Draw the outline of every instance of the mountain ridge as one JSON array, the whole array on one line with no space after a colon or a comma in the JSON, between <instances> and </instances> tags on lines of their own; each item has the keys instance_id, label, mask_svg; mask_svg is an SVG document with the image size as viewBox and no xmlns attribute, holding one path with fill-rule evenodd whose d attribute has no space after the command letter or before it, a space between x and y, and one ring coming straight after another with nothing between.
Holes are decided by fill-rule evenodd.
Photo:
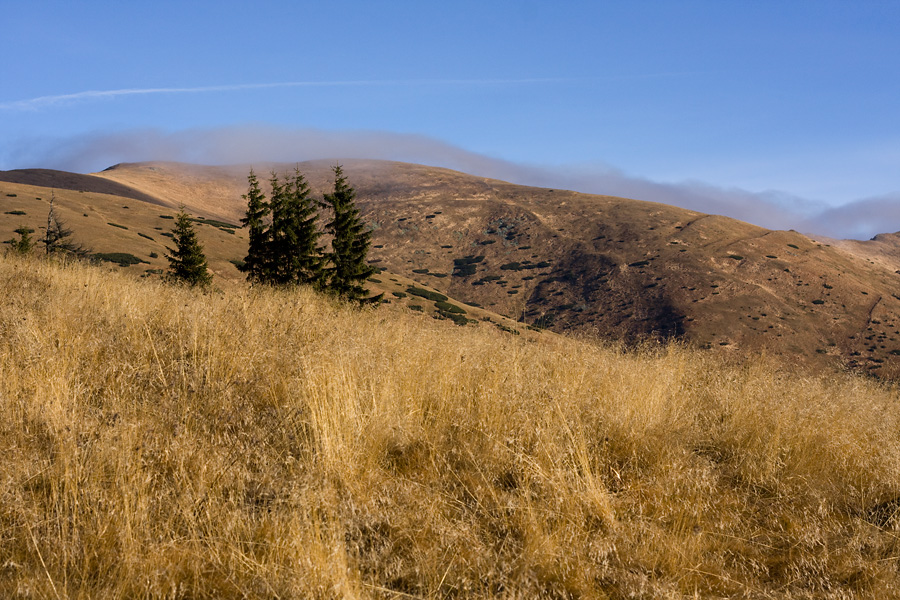
<instances>
[{"instance_id":1,"label":"mountain ridge","mask_svg":"<svg viewBox=\"0 0 900 600\"><path fill-rule=\"evenodd\" d=\"M791 231L774 231L728 218L644 201L517 185L424 165L372 160L341 160L374 237L370 257L373 264L466 303L536 326L574 335L631 341L652 338L685 340L703 347L784 354L786 361L841 364L892 378L900 371L900 301L895 294L900 285L895 249L900 248L900 236L884 233L871 242L820 239ZM248 165L218 167L172 163L123 163L95 175L150 195L162 206L186 205L194 214L235 223L243 214ZM333 159L296 163L317 195L328 189ZM258 165L256 174L265 181L270 170L291 173L295 164ZM243 257L241 231L228 240L234 260ZM220 276L239 279L240 273L220 265Z\"/></svg>"}]
</instances>

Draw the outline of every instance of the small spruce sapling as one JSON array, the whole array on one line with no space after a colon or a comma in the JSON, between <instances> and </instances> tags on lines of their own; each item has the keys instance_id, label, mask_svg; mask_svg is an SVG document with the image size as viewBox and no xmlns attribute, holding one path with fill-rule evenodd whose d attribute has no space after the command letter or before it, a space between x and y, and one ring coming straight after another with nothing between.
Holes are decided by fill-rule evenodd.
<instances>
[{"instance_id":1,"label":"small spruce sapling","mask_svg":"<svg viewBox=\"0 0 900 600\"><path fill-rule=\"evenodd\" d=\"M55 193L51 192L47 222L44 235L40 241L44 246L46 255L57 254L69 255L82 258L88 255L90 250L74 242L70 239L74 232L65 226L64 222L59 217L55 205Z\"/></svg>"},{"instance_id":2,"label":"small spruce sapling","mask_svg":"<svg viewBox=\"0 0 900 600\"><path fill-rule=\"evenodd\" d=\"M188 284L193 287L208 287L212 281L212 277L207 268L207 260L194 230L192 222L182 206L176 218L172 232L175 248L166 247L169 252L166 256L169 262L168 277L171 281Z\"/></svg>"},{"instance_id":3,"label":"small spruce sapling","mask_svg":"<svg viewBox=\"0 0 900 600\"><path fill-rule=\"evenodd\" d=\"M34 240L31 235L34 231L34 230L25 226L21 226L14 231L20 236L18 239L14 239L10 241L11 250L16 253L24 255L31 253L34 247Z\"/></svg>"}]
</instances>

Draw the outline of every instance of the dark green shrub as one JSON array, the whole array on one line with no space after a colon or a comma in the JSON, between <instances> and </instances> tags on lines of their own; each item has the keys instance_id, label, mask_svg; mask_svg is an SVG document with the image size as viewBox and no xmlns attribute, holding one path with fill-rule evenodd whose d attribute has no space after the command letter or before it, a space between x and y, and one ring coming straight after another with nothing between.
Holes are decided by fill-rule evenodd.
<instances>
[{"instance_id":1,"label":"dark green shrub","mask_svg":"<svg viewBox=\"0 0 900 600\"><path fill-rule=\"evenodd\" d=\"M150 252L149 255L150 258L158 258L158 254L155 252Z\"/></svg>"},{"instance_id":2,"label":"dark green shrub","mask_svg":"<svg viewBox=\"0 0 900 600\"><path fill-rule=\"evenodd\" d=\"M494 325L499 329L508 333L515 335L520 335L520 333L516 330L506 326L500 323L487 319Z\"/></svg>"},{"instance_id":3,"label":"dark green shrub","mask_svg":"<svg viewBox=\"0 0 900 600\"><path fill-rule=\"evenodd\" d=\"M471 264L476 264L482 262L486 257L482 255L476 256L468 255L462 258L458 258L453 261L455 266L459 266Z\"/></svg>"},{"instance_id":4,"label":"dark green shrub","mask_svg":"<svg viewBox=\"0 0 900 600\"><path fill-rule=\"evenodd\" d=\"M449 312L445 311L438 311L438 315L443 318L449 319L453 321L458 325L463 326L469 324L469 319L463 315L456 313Z\"/></svg>"},{"instance_id":5,"label":"dark green shrub","mask_svg":"<svg viewBox=\"0 0 900 600\"><path fill-rule=\"evenodd\" d=\"M739 261L744 259L744 257L740 255L730 255L727 257Z\"/></svg>"},{"instance_id":6,"label":"dark green shrub","mask_svg":"<svg viewBox=\"0 0 900 600\"><path fill-rule=\"evenodd\" d=\"M429 273L429 269L425 268L426 269L413 269L412 272L414 273L421 274L425 274Z\"/></svg>"},{"instance_id":7,"label":"dark green shrub","mask_svg":"<svg viewBox=\"0 0 900 600\"><path fill-rule=\"evenodd\" d=\"M175 217L171 215L159 215L159 218L173 220Z\"/></svg>"},{"instance_id":8,"label":"dark green shrub","mask_svg":"<svg viewBox=\"0 0 900 600\"><path fill-rule=\"evenodd\" d=\"M10 211L6 211L5 214L21 216L28 214L24 211L20 210L14 210Z\"/></svg>"},{"instance_id":9,"label":"dark green shrub","mask_svg":"<svg viewBox=\"0 0 900 600\"><path fill-rule=\"evenodd\" d=\"M150 236L139 232L138 234L139 236L152 241L156 241Z\"/></svg>"},{"instance_id":10,"label":"dark green shrub","mask_svg":"<svg viewBox=\"0 0 900 600\"><path fill-rule=\"evenodd\" d=\"M787 246L795 249L799 249L799 247L797 245L793 244L787 244Z\"/></svg>"},{"instance_id":11,"label":"dark green shrub","mask_svg":"<svg viewBox=\"0 0 900 600\"><path fill-rule=\"evenodd\" d=\"M448 300L448 297L442 294L414 286L409 286L406 290L407 293L414 296L422 297L435 302Z\"/></svg>"},{"instance_id":12,"label":"dark green shrub","mask_svg":"<svg viewBox=\"0 0 900 600\"><path fill-rule=\"evenodd\" d=\"M126 226L110 222L106 223L111 226L127 230L129 228Z\"/></svg>"},{"instance_id":13,"label":"dark green shrub","mask_svg":"<svg viewBox=\"0 0 900 600\"><path fill-rule=\"evenodd\" d=\"M420 305L409 304L408 307L410 309L419 312L424 312L424 308Z\"/></svg>"},{"instance_id":14,"label":"dark green shrub","mask_svg":"<svg viewBox=\"0 0 900 600\"><path fill-rule=\"evenodd\" d=\"M451 313L462 314L466 314L466 311L460 307L445 301L435 301L435 307L440 311Z\"/></svg>"},{"instance_id":15,"label":"dark green shrub","mask_svg":"<svg viewBox=\"0 0 900 600\"><path fill-rule=\"evenodd\" d=\"M459 266L455 266L452 275L458 277L467 277L476 274L477 269L476 265L472 264L466 264Z\"/></svg>"},{"instance_id":16,"label":"dark green shrub","mask_svg":"<svg viewBox=\"0 0 900 600\"><path fill-rule=\"evenodd\" d=\"M140 263L149 264L149 263L129 253L119 252L113 252L111 253L96 253L91 255L92 258L100 261L111 262L123 267L127 267L133 264L138 264Z\"/></svg>"},{"instance_id":17,"label":"dark green shrub","mask_svg":"<svg viewBox=\"0 0 900 600\"><path fill-rule=\"evenodd\" d=\"M221 221L209 219L205 219L201 217L196 218L191 218L190 220L196 223L205 224L210 225L214 227L226 229L236 229L240 227L240 226ZM162 217L165 218L170 218L168 217Z\"/></svg>"},{"instance_id":18,"label":"dark green shrub","mask_svg":"<svg viewBox=\"0 0 900 600\"><path fill-rule=\"evenodd\" d=\"M496 275L485 275L480 279L474 282L473 285L483 285L486 283L494 281L501 281L503 277Z\"/></svg>"},{"instance_id":19,"label":"dark green shrub","mask_svg":"<svg viewBox=\"0 0 900 600\"><path fill-rule=\"evenodd\" d=\"M391 294L397 298L404 298L408 296L406 293L398 291L392 291Z\"/></svg>"},{"instance_id":20,"label":"dark green shrub","mask_svg":"<svg viewBox=\"0 0 900 600\"><path fill-rule=\"evenodd\" d=\"M818 299L812 301L812 304L819 305L820 305L824 304L824 300Z\"/></svg>"},{"instance_id":21,"label":"dark green shrub","mask_svg":"<svg viewBox=\"0 0 900 600\"><path fill-rule=\"evenodd\" d=\"M638 262L631 263L627 266L632 267L641 267L646 266L650 264L649 261L636 261Z\"/></svg>"},{"instance_id":22,"label":"dark green shrub","mask_svg":"<svg viewBox=\"0 0 900 600\"><path fill-rule=\"evenodd\" d=\"M454 268L452 274L454 276L461 277L465 277L473 275L476 273L477 269L476 265L484 260L485 256L477 256L469 255L465 257L454 259Z\"/></svg>"}]
</instances>

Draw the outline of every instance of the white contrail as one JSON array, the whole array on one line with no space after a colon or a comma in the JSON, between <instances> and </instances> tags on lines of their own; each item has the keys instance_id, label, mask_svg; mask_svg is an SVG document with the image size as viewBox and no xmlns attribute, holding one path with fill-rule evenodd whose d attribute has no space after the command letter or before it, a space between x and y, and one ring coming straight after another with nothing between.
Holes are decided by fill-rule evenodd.
<instances>
[{"instance_id":1,"label":"white contrail","mask_svg":"<svg viewBox=\"0 0 900 600\"><path fill-rule=\"evenodd\" d=\"M44 96L23 100L0 103L0 110L29 111L74 102L113 98L121 96L164 94L187 94L295 87L385 86L398 85L480 85L545 83L571 81L566 79L542 78L530 79L448 79L398 80L310 81L206 86L202 87L132 88L109 90L92 90L68 94Z\"/></svg>"}]
</instances>

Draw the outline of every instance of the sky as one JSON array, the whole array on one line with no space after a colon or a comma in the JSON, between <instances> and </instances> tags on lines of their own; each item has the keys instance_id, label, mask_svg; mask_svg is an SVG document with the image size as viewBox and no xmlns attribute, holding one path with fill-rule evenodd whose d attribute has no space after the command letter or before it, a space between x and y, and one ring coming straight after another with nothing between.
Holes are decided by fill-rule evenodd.
<instances>
[{"instance_id":1,"label":"sky","mask_svg":"<svg viewBox=\"0 0 900 600\"><path fill-rule=\"evenodd\" d=\"M867 0L638 0L630 1L542 0L421 1L391 0L148 2L0 0L4 49L0 67L0 170L40 167L93 173L120 162L168 160L221 164L337 158L378 158L425 163L521 183L656 201L738 218L767 227L862 239L900 227L900 2Z\"/></svg>"}]
</instances>

